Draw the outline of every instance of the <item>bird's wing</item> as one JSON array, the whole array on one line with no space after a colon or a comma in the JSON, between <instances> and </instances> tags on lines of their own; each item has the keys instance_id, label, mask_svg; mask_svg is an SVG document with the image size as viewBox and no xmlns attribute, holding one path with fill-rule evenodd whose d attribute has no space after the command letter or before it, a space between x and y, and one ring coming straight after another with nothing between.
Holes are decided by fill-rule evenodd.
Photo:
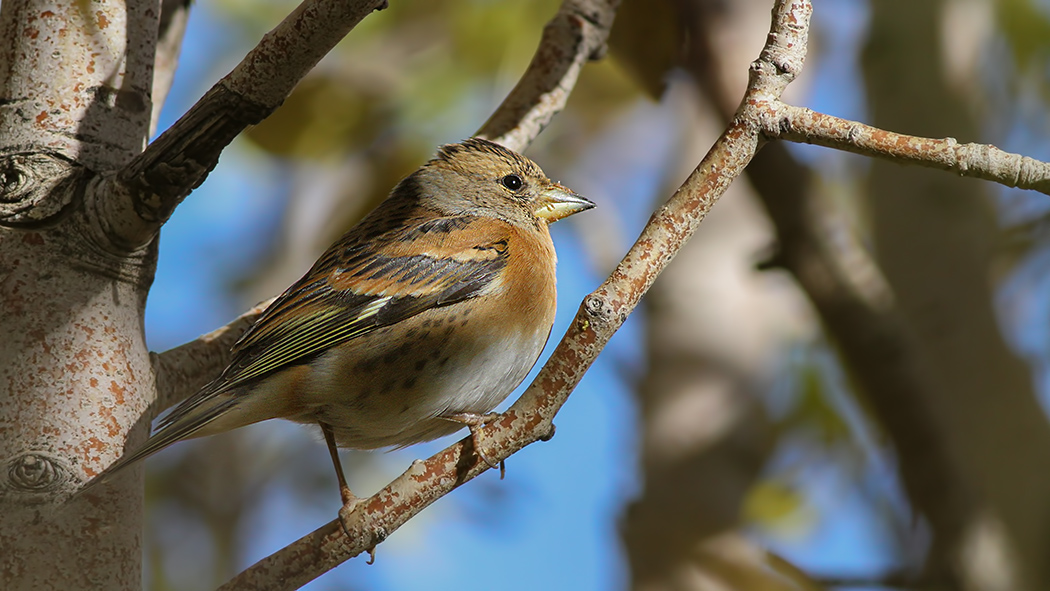
<instances>
[{"instance_id":1,"label":"bird's wing","mask_svg":"<svg viewBox=\"0 0 1050 591\"><path fill-rule=\"evenodd\" d=\"M383 239L382 244L340 242L325 253L310 272L278 298L234 346L231 364L217 380L162 419L160 429L178 420L195 406L194 401L250 383L288 366L305 362L330 348L383 327L392 325L429 309L453 304L475 296L491 286L507 263L508 247L506 225L496 220L471 217L429 219Z\"/></svg>"}]
</instances>

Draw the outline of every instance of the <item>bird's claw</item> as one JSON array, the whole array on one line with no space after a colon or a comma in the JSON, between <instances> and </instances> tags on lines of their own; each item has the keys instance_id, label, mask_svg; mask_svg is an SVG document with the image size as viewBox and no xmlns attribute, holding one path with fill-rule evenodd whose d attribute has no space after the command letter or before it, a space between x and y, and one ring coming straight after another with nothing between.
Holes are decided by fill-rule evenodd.
<instances>
[{"instance_id":1,"label":"bird's claw","mask_svg":"<svg viewBox=\"0 0 1050 591\"><path fill-rule=\"evenodd\" d=\"M487 465L493 469L499 468L501 474L500 478L503 479L505 475L505 463L501 460L498 464L490 459L482 450L481 442L480 429L487 424L499 419L501 415L497 413L478 414L477 413L462 413L452 413L440 416L442 418L468 426L474 453Z\"/></svg>"}]
</instances>

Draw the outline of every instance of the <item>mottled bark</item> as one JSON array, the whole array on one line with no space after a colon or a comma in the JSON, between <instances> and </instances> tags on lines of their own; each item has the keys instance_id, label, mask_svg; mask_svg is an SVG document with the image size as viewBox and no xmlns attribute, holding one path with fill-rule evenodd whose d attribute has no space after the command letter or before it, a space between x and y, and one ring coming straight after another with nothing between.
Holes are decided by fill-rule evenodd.
<instances>
[{"instance_id":1,"label":"mottled bark","mask_svg":"<svg viewBox=\"0 0 1050 591\"><path fill-rule=\"evenodd\" d=\"M16 590L57 589L134 589L141 588L142 468L132 469L93 493L64 504L70 493L145 438L152 415L148 408L156 396L154 371L143 333L144 304L156 264L155 229L143 231L142 218L127 215L128 192L112 182L116 172L142 155L155 112L152 100L162 101L177 60L187 4L167 3L163 20L161 1L58 3L48 0L4 0L0 10L0 333L0 588ZM264 96L278 104L280 88Z\"/></svg>"},{"instance_id":2,"label":"mottled bark","mask_svg":"<svg viewBox=\"0 0 1050 591\"><path fill-rule=\"evenodd\" d=\"M0 506L0 587L16 590L78 588L131 589L140 587L141 473L130 473L98 497L57 512L56 500L120 455L128 431L141 439L147 425L141 418L153 390L153 375L144 341L142 313L156 258L150 246L128 253L113 247L98 216L95 173L120 166L143 148L150 119L152 68L159 12L151 2L55 3L47 0L5 1L0 6L0 224Z\"/></svg>"}]
</instances>

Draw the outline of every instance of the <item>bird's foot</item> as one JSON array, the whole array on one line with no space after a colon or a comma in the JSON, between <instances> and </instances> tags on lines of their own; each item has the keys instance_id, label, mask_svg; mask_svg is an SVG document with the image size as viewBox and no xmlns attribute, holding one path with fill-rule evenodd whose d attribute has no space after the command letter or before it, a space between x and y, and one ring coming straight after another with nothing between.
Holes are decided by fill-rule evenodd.
<instances>
[{"instance_id":1,"label":"bird's foot","mask_svg":"<svg viewBox=\"0 0 1050 591\"><path fill-rule=\"evenodd\" d=\"M360 498L354 495L346 483L342 481L339 485L341 500L344 507L356 505Z\"/></svg>"},{"instance_id":2,"label":"bird's foot","mask_svg":"<svg viewBox=\"0 0 1050 591\"><path fill-rule=\"evenodd\" d=\"M347 522L348 518L354 511L357 505L365 499L357 497L350 492L349 488L341 488L341 495L343 500L343 504L338 513L339 521L344 533L351 540L353 536Z\"/></svg>"},{"instance_id":3,"label":"bird's foot","mask_svg":"<svg viewBox=\"0 0 1050 591\"><path fill-rule=\"evenodd\" d=\"M356 541L361 539L365 534L360 527L352 528L350 524L351 518L358 505L366 501L366 498L358 497L352 497L349 502L342 507L338 514L339 521L348 544L352 544ZM381 535L377 536L373 534L371 539L372 545L365 549L369 557L366 564L371 565L375 563L376 557L376 551L378 544L385 540L386 535ZM351 533L353 528L357 533Z\"/></svg>"},{"instance_id":4,"label":"bird's foot","mask_svg":"<svg viewBox=\"0 0 1050 591\"><path fill-rule=\"evenodd\" d=\"M344 504L338 514L339 521L348 542L352 541L354 537L347 522L359 503L366 499L357 497L351 493L348 487L341 487L341 492ZM376 544L366 549L369 558L366 564L371 565L375 563L376 548Z\"/></svg>"},{"instance_id":5,"label":"bird's foot","mask_svg":"<svg viewBox=\"0 0 1050 591\"><path fill-rule=\"evenodd\" d=\"M501 481L505 475L505 463L501 460L498 464L489 459L482 449L481 440L480 429L489 423L493 422L502 416L498 413L490 413L482 414L464 412L460 413L450 413L442 415L440 418L459 423L467 426L470 432L474 453L491 468L499 468Z\"/></svg>"}]
</instances>

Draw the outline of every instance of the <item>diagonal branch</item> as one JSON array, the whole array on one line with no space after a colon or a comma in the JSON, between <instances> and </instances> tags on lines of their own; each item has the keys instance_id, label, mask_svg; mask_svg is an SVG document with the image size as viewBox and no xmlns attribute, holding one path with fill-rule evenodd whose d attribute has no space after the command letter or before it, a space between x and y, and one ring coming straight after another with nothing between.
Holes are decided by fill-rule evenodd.
<instances>
[{"instance_id":1,"label":"diagonal branch","mask_svg":"<svg viewBox=\"0 0 1050 591\"><path fill-rule=\"evenodd\" d=\"M148 243L182 200L203 181L216 164L223 149L248 126L258 123L278 107L301 79L358 23L371 12L386 7L386 0L305 0L287 18L265 36L233 71L217 83L178 121L110 180L111 200L107 214L112 220L112 240L131 249Z\"/></svg>"},{"instance_id":2,"label":"diagonal branch","mask_svg":"<svg viewBox=\"0 0 1050 591\"><path fill-rule=\"evenodd\" d=\"M665 205L655 212L637 241L611 275L596 291L586 297L563 339L530 387L499 420L480 431L486 457L502 460L531 443L552 437L554 417L594 360L681 246L686 242L730 183L740 175L759 147L760 136L753 105L759 95L779 96L802 67L812 7L807 0L780 0L774 9L773 29L761 58L752 65L752 76L746 96L735 119L690 176ZM336 520L257 563L226 584L221 589L295 589L377 544L431 503L489 468L472 450L470 437L425 460L414 462L407 471L375 495L341 511L348 537Z\"/></svg>"},{"instance_id":3,"label":"diagonal branch","mask_svg":"<svg viewBox=\"0 0 1050 591\"><path fill-rule=\"evenodd\" d=\"M555 17L548 23L534 58L520 81L477 135L493 139L517 151L523 151L563 107L578 78L580 69L587 60L605 54L605 46L619 0L565 0ZM158 398L154 406L158 413L188 397L222 370L229 361L230 346L261 312L260 307L247 312L228 325L177 348L160 354L156 357Z\"/></svg>"},{"instance_id":4,"label":"diagonal branch","mask_svg":"<svg viewBox=\"0 0 1050 591\"><path fill-rule=\"evenodd\" d=\"M499 143L517 151L523 151L564 107L585 62L603 57L607 48L606 44L620 0L564 0L557 14L545 27L539 47L528 68L515 87L476 135Z\"/></svg>"}]
</instances>

